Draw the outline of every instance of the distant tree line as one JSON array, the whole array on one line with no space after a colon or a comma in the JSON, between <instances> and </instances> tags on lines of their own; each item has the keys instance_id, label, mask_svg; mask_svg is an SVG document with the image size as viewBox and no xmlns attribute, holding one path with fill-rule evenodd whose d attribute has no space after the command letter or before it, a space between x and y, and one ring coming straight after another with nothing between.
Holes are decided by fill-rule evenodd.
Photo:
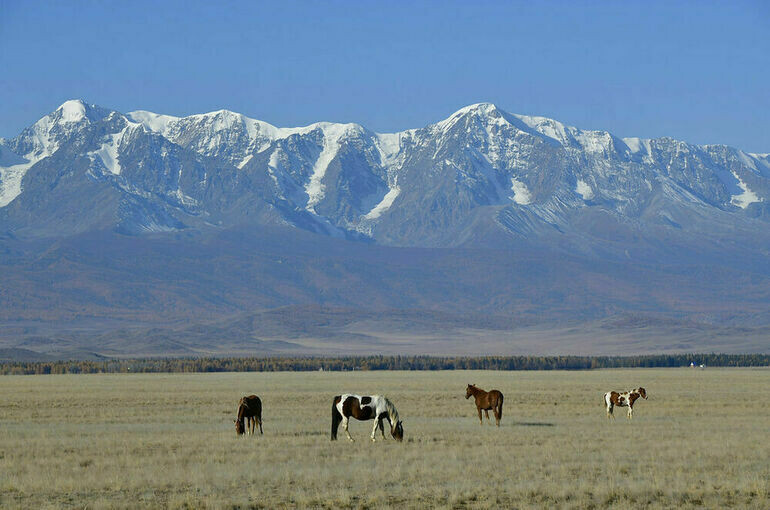
<instances>
[{"instance_id":1,"label":"distant tree line","mask_svg":"<svg viewBox=\"0 0 770 510\"><path fill-rule=\"evenodd\" d=\"M22 362L10 361L0 362L0 375L67 374L121 373L177 373L236 372L313 371L394 370L582 370L610 368L680 367L688 366L692 363L709 367L770 367L770 354L713 354L688 354L621 356L497 356L475 357L391 356L309 357L267 357L118 359L86 361Z\"/></svg>"}]
</instances>

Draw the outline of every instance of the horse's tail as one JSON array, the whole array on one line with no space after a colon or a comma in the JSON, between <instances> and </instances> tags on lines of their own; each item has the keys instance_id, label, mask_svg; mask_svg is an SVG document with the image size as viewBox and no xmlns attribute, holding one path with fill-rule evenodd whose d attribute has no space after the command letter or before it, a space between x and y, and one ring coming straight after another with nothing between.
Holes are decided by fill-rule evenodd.
<instances>
[{"instance_id":1,"label":"horse's tail","mask_svg":"<svg viewBox=\"0 0 770 510\"><path fill-rule=\"evenodd\" d=\"M331 434L331 440L333 441L337 439L337 433L339 425L342 420L342 416L337 408L337 404L341 401L341 396L335 396L333 400L332 409Z\"/></svg>"},{"instance_id":2,"label":"horse's tail","mask_svg":"<svg viewBox=\"0 0 770 510\"><path fill-rule=\"evenodd\" d=\"M498 402L498 419L502 419L502 416L504 397L501 391Z\"/></svg>"},{"instance_id":3,"label":"horse's tail","mask_svg":"<svg viewBox=\"0 0 770 510\"><path fill-rule=\"evenodd\" d=\"M263 434L262 421L262 404L261 399L257 396L256 402L255 417L257 421L258 427L259 425L260 434Z\"/></svg>"}]
</instances>

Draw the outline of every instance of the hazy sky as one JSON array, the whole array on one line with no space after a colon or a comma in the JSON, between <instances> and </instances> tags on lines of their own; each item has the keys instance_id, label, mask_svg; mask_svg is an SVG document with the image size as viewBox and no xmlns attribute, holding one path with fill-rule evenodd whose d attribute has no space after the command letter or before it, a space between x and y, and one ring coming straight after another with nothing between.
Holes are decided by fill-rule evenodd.
<instances>
[{"instance_id":1,"label":"hazy sky","mask_svg":"<svg viewBox=\"0 0 770 510\"><path fill-rule=\"evenodd\" d=\"M180 116L225 108L281 126L303 125L322 120L360 123L374 131L387 132L422 126L446 117L466 104L489 101L509 112L548 116L578 127L608 130L619 136L668 136L696 143L724 143L755 152L770 152L770 2L713 1L683 2L426 2L292 2L57 1L51 2L0 0L0 136L12 137L69 98L78 98L123 112L143 109Z\"/></svg>"}]
</instances>

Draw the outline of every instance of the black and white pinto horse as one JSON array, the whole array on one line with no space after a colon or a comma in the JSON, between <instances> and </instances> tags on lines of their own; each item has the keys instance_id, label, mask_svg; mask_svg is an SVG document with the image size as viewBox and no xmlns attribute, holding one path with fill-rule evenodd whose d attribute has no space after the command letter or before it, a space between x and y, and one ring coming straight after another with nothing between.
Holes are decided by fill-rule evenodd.
<instances>
[{"instance_id":1,"label":"black and white pinto horse","mask_svg":"<svg viewBox=\"0 0 770 510\"><path fill-rule=\"evenodd\" d=\"M379 427L384 440L384 429L383 422L386 418L390 425L391 436L398 441L403 441L403 427L398 412L392 402L386 398L378 395L366 396L361 396L349 394L334 396L332 408L331 439L336 441L338 428L341 422L349 440L354 441L349 432L348 427L349 419L352 417L362 421L374 419L374 424L371 434L371 440L375 442L375 433Z\"/></svg>"},{"instance_id":2,"label":"black and white pinto horse","mask_svg":"<svg viewBox=\"0 0 770 510\"><path fill-rule=\"evenodd\" d=\"M613 410L615 406L622 407L628 407L627 419L632 419L634 402L641 397L642 398L647 399L647 394L645 388L639 386L639 388L620 393L621 392L612 391L605 393L604 398L608 418L614 418Z\"/></svg>"}]
</instances>

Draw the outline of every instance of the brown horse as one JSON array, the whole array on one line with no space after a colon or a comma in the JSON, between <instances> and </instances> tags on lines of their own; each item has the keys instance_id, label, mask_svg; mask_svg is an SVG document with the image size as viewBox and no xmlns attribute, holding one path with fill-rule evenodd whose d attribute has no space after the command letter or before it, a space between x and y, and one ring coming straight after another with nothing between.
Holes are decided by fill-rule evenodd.
<instances>
[{"instance_id":1,"label":"brown horse","mask_svg":"<svg viewBox=\"0 0 770 510\"><path fill-rule=\"evenodd\" d=\"M257 422L259 425L260 434L262 434L262 404L260 398L254 395L242 397L239 401L237 419L234 421L237 435L243 435L245 431L244 419L247 420L246 426L248 427L249 435L254 435Z\"/></svg>"},{"instance_id":2,"label":"brown horse","mask_svg":"<svg viewBox=\"0 0 770 510\"><path fill-rule=\"evenodd\" d=\"M482 410L484 410L488 421L490 420L488 410L492 409L496 420L496 425L499 427L502 414L502 409L504 397L500 391L494 389L488 392L481 389L472 384L468 384L466 392L466 399L474 396L480 422L483 426Z\"/></svg>"}]
</instances>

